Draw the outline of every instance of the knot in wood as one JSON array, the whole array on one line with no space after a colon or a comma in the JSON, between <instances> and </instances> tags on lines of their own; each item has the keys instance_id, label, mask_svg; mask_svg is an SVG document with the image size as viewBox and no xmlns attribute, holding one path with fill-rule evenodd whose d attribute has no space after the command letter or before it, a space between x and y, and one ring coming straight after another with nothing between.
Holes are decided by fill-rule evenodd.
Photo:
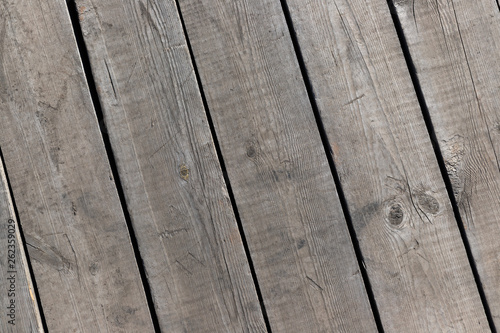
<instances>
[{"instance_id":1,"label":"knot in wood","mask_svg":"<svg viewBox=\"0 0 500 333\"><path fill-rule=\"evenodd\" d=\"M256 151L254 147L252 146L248 146L247 149L246 153L249 158L254 158L256 154Z\"/></svg>"},{"instance_id":2,"label":"knot in wood","mask_svg":"<svg viewBox=\"0 0 500 333\"><path fill-rule=\"evenodd\" d=\"M390 206L389 210L388 219L391 225L397 226L401 224L403 220L404 216L403 210L402 206L398 203L394 203Z\"/></svg>"},{"instance_id":3,"label":"knot in wood","mask_svg":"<svg viewBox=\"0 0 500 333\"><path fill-rule=\"evenodd\" d=\"M181 165L180 168L180 176L183 180L188 181L189 177L189 168L185 165Z\"/></svg>"},{"instance_id":4,"label":"knot in wood","mask_svg":"<svg viewBox=\"0 0 500 333\"><path fill-rule=\"evenodd\" d=\"M427 213L435 214L438 213L440 206L438 201L432 196L425 193L422 193L417 195L417 199L420 207Z\"/></svg>"}]
</instances>

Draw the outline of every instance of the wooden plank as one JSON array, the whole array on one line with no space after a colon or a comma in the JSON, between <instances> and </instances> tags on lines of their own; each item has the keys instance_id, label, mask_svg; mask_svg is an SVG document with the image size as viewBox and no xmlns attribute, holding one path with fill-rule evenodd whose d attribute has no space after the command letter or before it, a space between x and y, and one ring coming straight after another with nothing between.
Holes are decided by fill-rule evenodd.
<instances>
[{"instance_id":1,"label":"wooden plank","mask_svg":"<svg viewBox=\"0 0 500 333\"><path fill-rule=\"evenodd\" d=\"M319 111L328 137L357 235L385 332L487 332L489 327L461 237L406 65L386 1L336 0L323 0L304 3L299 0L287 0L289 8Z\"/></svg>"},{"instance_id":2,"label":"wooden plank","mask_svg":"<svg viewBox=\"0 0 500 333\"><path fill-rule=\"evenodd\" d=\"M222 151L249 246L273 332L375 332L376 328L331 173L279 1L266 0L248 1L181 0L180 5Z\"/></svg>"},{"instance_id":3,"label":"wooden plank","mask_svg":"<svg viewBox=\"0 0 500 333\"><path fill-rule=\"evenodd\" d=\"M27 259L24 250L23 243L19 226L15 213L13 204L2 160L0 163L0 273L1 276L0 281L0 304L2 311L0 322L0 332L43 332L43 328L40 314L31 278Z\"/></svg>"},{"instance_id":4,"label":"wooden plank","mask_svg":"<svg viewBox=\"0 0 500 333\"><path fill-rule=\"evenodd\" d=\"M124 3L119 0L77 0L81 24L114 153L132 221L152 292L160 328L166 332L265 332L266 328L240 235L212 139L175 1L140 1Z\"/></svg>"},{"instance_id":5,"label":"wooden plank","mask_svg":"<svg viewBox=\"0 0 500 333\"><path fill-rule=\"evenodd\" d=\"M54 332L152 332L153 328L144 292L122 210L81 66L65 1L27 1L0 1L0 107L2 118L0 125L0 141L19 213L48 329Z\"/></svg>"},{"instance_id":6,"label":"wooden plank","mask_svg":"<svg viewBox=\"0 0 500 333\"><path fill-rule=\"evenodd\" d=\"M411 2L396 1L396 8L418 76L448 173L485 294L496 328L500 327L500 242L500 229L498 224L500 213L500 105L499 101L500 87L498 79L500 72L498 57L500 53L500 12L496 0L476 1L473 5L466 1L437 1L430 2L417 2L412 6Z\"/></svg>"}]
</instances>

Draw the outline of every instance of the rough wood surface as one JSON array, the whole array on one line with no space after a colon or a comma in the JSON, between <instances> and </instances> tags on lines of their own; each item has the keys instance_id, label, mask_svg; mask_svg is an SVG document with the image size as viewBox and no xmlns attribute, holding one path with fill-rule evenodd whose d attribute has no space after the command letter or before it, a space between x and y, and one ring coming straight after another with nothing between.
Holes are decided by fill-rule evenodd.
<instances>
[{"instance_id":1,"label":"rough wood surface","mask_svg":"<svg viewBox=\"0 0 500 333\"><path fill-rule=\"evenodd\" d=\"M181 24L174 1L139 1L124 3L118 0L77 0L80 20L104 114L126 199L150 285L161 329L168 332L266 332L261 310L239 232L216 153Z\"/></svg>"},{"instance_id":2,"label":"rough wood surface","mask_svg":"<svg viewBox=\"0 0 500 333\"><path fill-rule=\"evenodd\" d=\"M0 305L1 309L0 318L0 332L43 332L43 328L41 318L32 283L27 260L24 250L19 225L17 220L4 169L3 162L0 161L0 273Z\"/></svg>"},{"instance_id":3,"label":"rough wood surface","mask_svg":"<svg viewBox=\"0 0 500 333\"><path fill-rule=\"evenodd\" d=\"M307 95L283 13L279 1L263 0L216 1L212 0L180 0L180 6L208 102L249 246L273 332L375 332L376 328L351 242L315 120Z\"/></svg>"},{"instance_id":4,"label":"rough wood surface","mask_svg":"<svg viewBox=\"0 0 500 333\"><path fill-rule=\"evenodd\" d=\"M329 140L366 266L385 332L487 332L489 328L461 237L405 62L387 4L384 0L367 2L359 0L324 0L304 3L300 0L287 0L315 97Z\"/></svg>"},{"instance_id":5,"label":"rough wood surface","mask_svg":"<svg viewBox=\"0 0 500 333\"><path fill-rule=\"evenodd\" d=\"M500 11L496 0L475 1L473 5L467 1L437 1L427 2L396 1L396 7L418 76L449 176L482 284L496 327L500 327L500 226L500 174L499 170L500 142L500 63L498 59L500 52Z\"/></svg>"},{"instance_id":6,"label":"rough wood surface","mask_svg":"<svg viewBox=\"0 0 500 333\"><path fill-rule=\"evenodd\" d=\"M0 124L0 141L34 272L48 329L53 332L152 332L153 328L141 281L122 210L83 73L65 1L7 1L0 1L0 109L2 117Z\"/></svg>"}]
</instances>

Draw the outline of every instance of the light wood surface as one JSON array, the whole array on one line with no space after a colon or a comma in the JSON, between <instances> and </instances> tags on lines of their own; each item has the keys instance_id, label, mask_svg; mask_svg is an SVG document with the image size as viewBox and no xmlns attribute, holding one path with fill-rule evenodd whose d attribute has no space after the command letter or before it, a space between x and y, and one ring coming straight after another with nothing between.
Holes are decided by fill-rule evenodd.
<instances>
[{"instance_id":1,"label":"light wood surface","mask_svg":"<svg viewBox=\"0 0 500 333\"><path fill-rule=\"evenodd\" d=\"M28 262L24 250L20 227L17 220L2 160L0 162L0 276L0 305L1 307L0 332L43 332L43 327L33 285L30 274Z\"/></svg>"},{"instance_id":2,"label":"light wood surface","mask_svg":"<svg viewBox=\"0 0 500 333\"><path fill-rule=\"evenodd\" d=\"M0 142L33 269L48 329L52 332L153 332L151 318L123 214L83 72L65 1L0 1L0 110L2 117L0 124Z\"/></svg>"},{"instance_id":3,"label":"light wood surface","mask_svg":"<svg viewBox=\"0 0 500 333\"><path fill-rule=\"evenodd\" d=\"M500 7L497 0L431 0L315 0L47 0L0 0L0 148L6 168L0 165L0 324L2 332L63 332L318 332L491 332L500 327L500 106L500 40ZM8 257L15 239L16 327L8 322L12 268Z\"/></svg>"},{"instance_id":4,"label":"light wood surface","mask_svg":"<svg viewBox=\"0 0 500 333\"><path fill-rule=\"evenodd\" d=\"M498 60L500 52L500 11L496 0L475 1L473 5L467 1L438 1L417 3L413 6L406 2L396 2L396 8L431 118L467 236L495 326L500 327L500 217L500 101L500 64Z\"/></svg>"},{"instance_id":5,"label":"light wood surface","mask_svg":"<svg viewBox=\"0 0 500 333\"><path fill-rule=\"evenodd\" d=\"M305 88L280 3L272 0L246 1L180 0L180 7L222 151L263 296L271 327L273 332L374 332L376 328L328 163Z\"/></svg>"},{"instance_id":6,"label":"light wood surface","mask_svg":"<svg viewBox=\"0 0 500 333\"><path fill-rule=\"evenodd\" d=\"M329 140L363 256L384 329L389 332L488 332L489 327L460 234L405 62L386 1L326 0L304 3L299 0L288 0L289 8L319 111Z\"/></svg>"},{"instance_id":7,"label":"light wood surface","mask_svg":"<svg viewBox=\"0 0 500 333\"><path fill-rule=\"evenodd\" d=\"M103 110L106 126L117 163L127 203L150 285L160 328L166 332L262 332L266 330L255 288L210 131L175 2L171 0L123 3L117 0L77 1L82 29Z\"/></svg>"}]
</instances>

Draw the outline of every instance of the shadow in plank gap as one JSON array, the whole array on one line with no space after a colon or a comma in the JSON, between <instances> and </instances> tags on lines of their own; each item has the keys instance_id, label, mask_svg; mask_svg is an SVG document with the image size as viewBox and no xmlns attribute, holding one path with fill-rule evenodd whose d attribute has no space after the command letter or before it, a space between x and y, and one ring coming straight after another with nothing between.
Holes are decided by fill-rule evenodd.
<instances>
[{"instance_id":1,"label":"shadow in plank gap","mask_svg":"<svg viewBox=\"0 0 500 333\"><path fill-rule=\"evenodd\" d=\"M372 332L377 330L338 196L298 64L280 2L271 0L253 1L215 1L179 0L179 4L206 99L234 195L271 327L273 332L336 331Z\"/></svg>"},{"instance_id":2,"label":"shadow in plank gap","mask_svg":"<svg viewBox=\"0 0 500 333\"><path fill-rule=\"evenodd\" d=\"M67 0L67 4L79 53L82 63L93 104L96 114L109 162L113 180L115 182L122 209L127 225L132 245L142 281L153 325L156 332L160 332L160 327L154 306L150 288L147 278L143 260L140 255L135 231L131 222L130 215L127 207L124 193L110 141L108 132L104 118L101 105L95 83L88 53L83 36L79 20L79 14L76 2L73 0ZM106 69L109 76L109 69L106 64Z\"/></svg>"},{"instance_id":3,"label":"shadow in plank gap","mask_svg":"<svg viewBox=\"0 0 500 333\"><path fill-rule=\"evenodd\" d=\"M0 303L1 311L0 332L43 332L47 330L39 300L38 292L31 271L31 266L26 251L26 244L22 232L6 173L3 155L0 149L0 255Z\"/></svg>"},{"instance_id":4,"label":"shadow in plank gap","mask_svg":"<svg viewBox=\"0 0 500 333\"><path fill-rule=\"evenodd\" d=\"M308 95L316 120L317 124L328 161L335 183L341 204L354 248L367 293L374 316L378 331L380 333L384 332L378 309L371 285L368 277L359 243L353 225L352 218L349 212L348 206L339 176L333 160L333 150L328 141L328 137L321 119L320 113L315 99L312 85L307 74L307 71L292 20L286 0L281 0L281 3L285 17L297 57L301 73L304 80Z\"/></svg>"},{"instance_id":5,"label":"shadow in plank gap","mask_svg":"<svg viewBox=\"0 0 500 333\"><path fill-rule=\"evenodd\" d=\"M468 332L488 332L489 326L481 299L436 157L397 36L386 1L324 0L304 4L298 0L286 0L307 75L327 137L366 268L368 276L384 330L390 332L446 331L449 327Z\"/></svg>"},{"instance_id":6,"label":"shadow in plank gap","mask_svg":"<svg viewBox=\"0 0 500 333\"><path fill-rule=\"evenodd\" d=\"M153 331L149 310L126 224L82 68L66 4L62 1L48 2L32 0L21 1L0 1L0 109L2 117L0 124L0 143L10 182L15 198L22 227L48 330L55 332Z\"/></svg>"},{"instance_id":7,"label":"shadow in plank gap","mask_svg":"<svg viewBox=\"0 0 500 333\"><path fill-rule=\"evenodd\" d=\"M497 60L500 49L500 14L497 1L479 1L471 8L466 1L456 0L452 1L439 1L434 4L416 2L413 7L404 2L394 1L393 8L395 21L400 25L399 30L402 43L406 48L407 58L414 69L414 77L426 105L423 109L431 129L435 134L436 145L442 154L442 173L448 184L450 197L457 209L460 217L459 222L466 244L470 249L470 260L477 271L476 281L483 294L483 303L488 313L492 330L496 331L500 324L500 263L498 259L500 230L498 221L500 214L500 104L498 98L500 91L498 81L500 66Z\"/></svg>"},{"instance_id":8,"label":"shadow in plank gap","mask_svg":"<svg viewBox=\"0 0 500 333\"><path fill-rule=\"evenodd\" d=\"M271 332L271 328L269 320L258 281L248 245L234 196L228 176L227 171L220 147L211 115L208 106L199 75L199 73L189 40L185 25L179 5L178 1L176 1L178 11L184 33L194 69L204 108L206 111L207 118L219 161L221 166L225 182L227 186L228 192L235 215L247 258L251 270L252 278L254 282L257 294L268 333Z\"/></svg>"},{"instance_id":9,"label":"shadow in plank gap","mask_svg":"<svg viewBox=\"0 0 500 333\"><path fill-rule=\"evenodd\" d=\"M473 255L471 251L470 244L464 226L463 220L460 213L455 195L457 189L454 189L447 170L446 163L440 148L425 99L411 55L404 34L396 9L392 1L388 1L388 3L405 58L415 90L423 115L437 159L446 187L461 236L463 240L471 268L474 275L483 306L487 317L490 328L492 332L496 332L496 330L489 305L487 301L481 281Z\"/></svg>"},{"instance_id":10,"label":"shadow in plank gap","mask_svg":"<svg viewBox=\"0 0 500 333\"><path fill-rule=\"evenodd\" d=\"M79 21L108 135L128 211L149 286L159 328L169 332L228 332L239 331L266 332L266 326L247 256L213 140L175 1L141 1L124 3L118 0L97 1L77 0L75 14Z\"/></svg>"}]
</instances>

